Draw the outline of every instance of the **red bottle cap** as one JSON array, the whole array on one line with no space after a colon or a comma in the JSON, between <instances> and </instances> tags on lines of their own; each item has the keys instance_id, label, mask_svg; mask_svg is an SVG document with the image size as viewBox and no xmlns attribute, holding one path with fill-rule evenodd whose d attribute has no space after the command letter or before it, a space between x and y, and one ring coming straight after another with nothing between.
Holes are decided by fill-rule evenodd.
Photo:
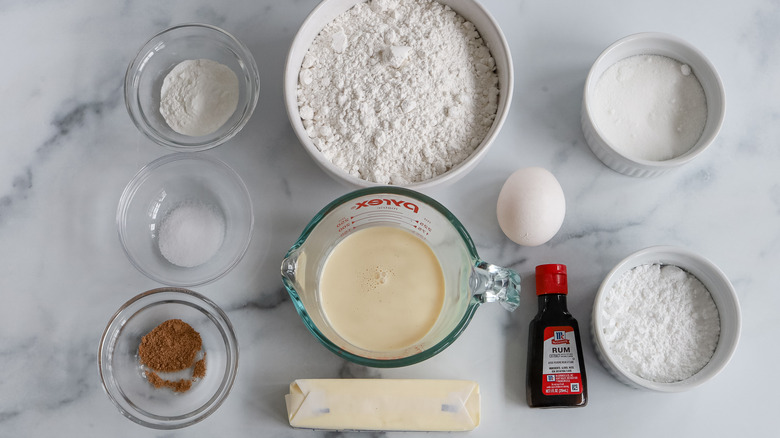
<instances>
[{"instance_id":1,"label":"red bottle cap","mask_svg":"<svg viewBox=\"0 0 780 438\"><path fill-rule=\"evenodd\" d=\"M560 264L546 264L537 266L535 271L536 277L536 291L537 295L550 294L568 294L567 279L567 272L566 265Z\"/></svg>"}]
</instances>

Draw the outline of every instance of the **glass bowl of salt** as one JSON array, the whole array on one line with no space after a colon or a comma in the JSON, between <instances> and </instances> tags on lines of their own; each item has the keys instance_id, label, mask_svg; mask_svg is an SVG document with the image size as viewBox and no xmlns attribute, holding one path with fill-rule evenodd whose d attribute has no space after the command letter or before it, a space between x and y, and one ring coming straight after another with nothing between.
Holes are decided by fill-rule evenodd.
<instances>
[{"instance_id":1,"label":"glass bowl of salt","mask_svg":"<svg viewBox=\"0 0 780 438\"><path fill-rule=\"evenodd\" d=\"M120 198L116 217L119 237L124 250L132 264L146 276L163 284L186 287L208 283L223 276L239 263L249 246L254 226L254 217L250 195L240 176L228 164L207 155L194 153L175 153L160 158L143 167L126 186Z\"/></svg>"},{"instance_id":2,"label":"glass bowl of salt","mask_svg":"<svg viewBox=\"0 0 780 438\"><path fill-rule=\"evenodd\" d=\"M179 151L201 151L215 147L234 137L246 124L254 111L259 95L259 75L256 63L249 49L233 36L224 30L214 26L202 24L182 24L161 31L146 42L127 68L124 85L125 104L132 121L143 134L160 145Z\"/></svg>"},{"instance_id":3,"label":"glass bowl of salt","mask_svg":"<svg viewBox=\"0 0 780 438\"><path fill-rule=\"evenodd\" d=\"M657 176L690 162L711 145L719 132L723 122L726 105L723 84L713 64L696 48L680 38L662 33L646 32L628 36L615 42L601 53L591 67L585 83L581 114L582 129L588 146L605 165L622 174L638 177Z\"/></svg>"}]
</instances>

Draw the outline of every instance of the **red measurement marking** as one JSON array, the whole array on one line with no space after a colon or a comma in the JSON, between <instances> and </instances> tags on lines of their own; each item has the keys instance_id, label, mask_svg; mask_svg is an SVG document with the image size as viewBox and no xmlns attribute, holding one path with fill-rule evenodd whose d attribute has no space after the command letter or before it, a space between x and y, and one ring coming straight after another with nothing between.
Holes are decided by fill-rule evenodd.
<instances>
[{"instance_id":1,"label":"red measurement marking","mask_svg":"<svg viewBox=\"0 0 780 438\"><path fill-rule=\"evenodd\" d=\"M363 221L371 221L384 220L403 223L407 223L411 224L412 221L402 215L398 214L394 214L391 212L376 212L376 213L360 215L359 218L357 214L352 220L352 224L357 224Z\"/></svg>"}]
</instances>

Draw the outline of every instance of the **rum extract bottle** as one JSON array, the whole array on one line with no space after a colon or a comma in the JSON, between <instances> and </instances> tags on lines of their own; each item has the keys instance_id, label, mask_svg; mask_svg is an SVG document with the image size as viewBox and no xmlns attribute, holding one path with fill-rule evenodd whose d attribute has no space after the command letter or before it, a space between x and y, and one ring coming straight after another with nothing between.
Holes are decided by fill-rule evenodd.
<instances>
[{"instance_id":1,"label":"rum extract bottle","mask_svg":"<svg viewBox=\"0 0 780 438\"><path fill-rule=\"evenodd\" d=\"M538 300L538 312L530 324L527 357L527 370L526 389L527 401L530 407L548 408L565 407L581 407L587 405L587 383L578 324L567 308L567 275L566 266L561 264L549 264L536 266L536 284Z\"/></svg>"}]
</instances>

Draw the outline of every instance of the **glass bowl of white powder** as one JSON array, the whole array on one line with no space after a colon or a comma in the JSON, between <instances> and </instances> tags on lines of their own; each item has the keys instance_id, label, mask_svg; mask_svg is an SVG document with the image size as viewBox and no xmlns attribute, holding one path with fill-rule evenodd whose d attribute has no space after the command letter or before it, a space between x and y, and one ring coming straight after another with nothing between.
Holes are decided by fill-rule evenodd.
<instances>
[{"instance_id":1,"label":"glass bowl of white powder","mask_svg":"<svg viewBox=\"0 0 780 438\"><path fill-rule=\"evenodd\" d=\"M239 40L220 28L203 24L185 24L172 27L157 34L145 43L127 69L124 86L126 107L133 122L143 134L160 145L180 151L200 151L215 147L234 137L248 122L257 104L259 75L256 63L250 51Z\"/></svg>"},{"instance_id":2,"label":"glass bowl of white powder","mask_svg":"<svg viewBox=\"0 0 780 438\"><path fill-rule=\"evenodd\" d=\"M492 16L476 1L435 1L411 0L389 1L332 0L319 4L301 25L288 54L284 76L285 106L295 134L316 163L331 177L351 187L390 185L418 189L444 186L464 176L484 157L507 116L513 91L513 69L509 47L499 26Z\"/></svg>"},{"instance_id":3,"label":"glass bowl of white powder","mask_svg":"<svg viewBox=\"0 0 780 438\"><path fill-rule=\"evenodd\" d=\"M622 260L606 277L596 295L591 322L591 332L599 359L618 380L633 387L664 392L678 392L691 389L711 379L725 367L733 355L738 343L741 327L741 314L737 295L731 283L721 270L709 260L689 250L672 246L654 246L639 251Z\"/></svg>"},{"instance_id":4,"label":"glass bowl of white powder","mask_svg":"<svg viewBox=\"0 0 780 438\"><path fill-rule=\"evenodd\" d=\"M224 162L204 154L194 153L175 153L160 158L143 167L126 186L120 198L116 217L120 241L127 256L136 268L150 278L164 284L176 286L193 286L211 282L227 274L243 257L251 240L254 222L251 199L246 186L238 174Z\"/></svg>"},{"instance_id":5,"label":"glass bowl of white powder","mask_svg":"<svg viewBox=\"0 0 780 438\"><path fill-rule=\"evenodd\" d=\"M684 40L671 35L647 32L628 36L611 45L601 53L592 66L586 80L582 105L581 123L586 142L595 155L611 169L630 176L645 177L660 175L689 162L698 156L712 144L720 130L724 118L726 105L724 88L716 69L700 51Z\"/></svg>"}]
</instances>

